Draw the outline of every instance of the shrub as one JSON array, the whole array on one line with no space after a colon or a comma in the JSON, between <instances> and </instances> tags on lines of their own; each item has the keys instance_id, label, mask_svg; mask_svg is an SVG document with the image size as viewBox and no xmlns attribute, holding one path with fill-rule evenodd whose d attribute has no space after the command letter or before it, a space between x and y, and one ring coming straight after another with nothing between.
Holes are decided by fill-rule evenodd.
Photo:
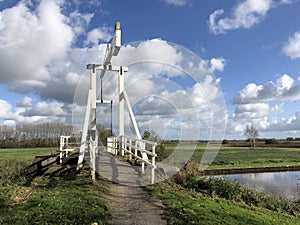
<instances>
[{"instance_id":1,"label":"shrub","mask_svg":"<svg viewBox=\"0 0 300 225\"><path fill-rule=\"evenodd\" d=\"M168 156L168 155L165 150L165 148L163 144L158 144L156 147L155 152L156 150L157 157L157 161L160 162L167 158Z\"/></svg>"},{"instance_id":2,"label":"shrub","mask_svg":"<svg viewBox=\"0 0 300 225\"><path fill-rule=\"evenodd\" d=\"M275 144L277 144L279 142L274 138L270 139L266 139L265 142L266 145Z\"/></svg>"}]
</instances>

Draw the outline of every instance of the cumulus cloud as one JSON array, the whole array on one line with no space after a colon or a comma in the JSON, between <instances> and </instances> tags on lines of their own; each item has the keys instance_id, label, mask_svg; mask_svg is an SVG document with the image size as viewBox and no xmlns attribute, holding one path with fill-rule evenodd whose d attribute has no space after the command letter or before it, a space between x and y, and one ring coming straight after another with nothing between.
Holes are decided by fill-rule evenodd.
<instances>
[{"instance_id":1,"label":"cumulus cloud","mask_svg":"<svg viewBox=\"0 0 300 225\"><path fill-rule=\"evenodd\" d=\"M300 111L296 111L292 116L285 118L284 117L282 118L274 117L276 118L265 118L264 120L258 121L257 125L258 124L261 131L266 132L270 132L274 133L278 132L285 133L288 135L290 135L294 132L298 132L299 135L300 133Z\"/></svg>"},{"instance_id":2,"label":"cumulus cloud","mask_svg":"<svg viewBox=\"0 0 300 225\"><path fill-rule=\"evenodd\" d=\"M300 78L294 79L288 75L284 74L278 78L275 82L271 81L261 85L250 83L244 88L232 99L232 103L236 105L235 109L229 119L228 126L229 127L227 132L228 136L238 134L242 137L247 123L251 123L255 124L256 128L262 133L262 137L278 137L285 135L290 135L294 132L298 132L300 135L300 122L299 117L300 113L298 111L292 116L286 119L282 114L288 106L287 101L296 101L300 99Z\"/></svg>"},{"instance_id":3,"label":"cumulus cloud","mask_svg":"<svg viewBox=\"0 0 300 225\"><path fill-rule=\"evenodd\" d=\"M95 45L97 45L100 41L109 42L111 40L113 32L113 28L112 27L108 27L104 26L105 27L96 28L89 32L88 31L87 40L84 42L87 44L91 43Z\"/></svg>"},{"instance_id":4,"label":"cumulus cloud","mask_svg":"<svg viewBox=\"0 0 300 225\"><path fill-rule=\"evenodd\" d=\"M232 100L232 104L243 104L263 102L274 101L276 100L281 101L295 101L300 99L300 77L296 80L286 74L285 74L278 78L275 83L271 81L266 83L262 85L257 85L253 83L249 84L239 92L237 94Z\"/></svg>"},{"instance_id":5,"label":"cumulus cloud","mask_svg":"<svg viewBox=\"0 0 300 225\"><path fill-rule=\"evenodd\" d=\"M21 114L24 116L30 117L35 116L61 116L65 115L65 113L63 109L64 104L63 103L59 103L54 101L55 102L46 103L48 102L39 102L33 107L28 108Z\"/></svg>"},{"instance_id":6,"label":"cumulus cloud","mask_svg":"<svg viewBox=\"0 0 300 225\"><path fill-rule=\"evenodd\" d=\"M119 54L118 57L113 59L112 63L119 65L126 65L129 63L136 63L141 62L141 58L144 61L153 61L160 62L172 65L179 65L183 60L182 55L174 46L170 45L167 41L157 38L158 39L153 39L140 42L136 45L133 43L129 45L125 46ZM161 72L161 67L157 69Z\"/></svg>"},{"instance_id":7,"label":"cumulus cloud","mask_svg":"<svg viewBox=\"0 0 300 225\"><path fill-rule=\"evenodd\" d=\"M24 92L36 87L40 88L47 85L47 81L51 80L51 73L50 75L46 66L55 60L62 59L66 56L66 51L70 48L74 34L72 30L66 23L66 17L61 14L59 6L53 1L47 1L45 0L40 3L36 12L31 12L24 3L20 3L14 7L5 10L1 12L0 48L0 68L1 66L0 83L8 83L8 88L17 92L20 91Z\"/></svg>"},{"instance_id":8,"label":"cumulus cloud","mask_svg":"<svg viewBox=\"0 0 300 225\"><path fill-rule=\"evenodd\" d=\"M28 123L53 122L66 122L66 116L70 115L70 108L66 107L65 104L54 101L48 102L39 102L35 104L33 103L33 99L29 97L25 97L17 101L15 108L8 102L0 98L0 109L1 107L0 115L0 119L4 120L3 124Z\"/></svg>"},{"instance_id":9,"label":"cumulus cloud","mask_svg":"<svg viewBox=\"0 0 300 225\"><path fill-rule=\"evenodd\" d=\"M272 114L282 111L283 104L278 105L278 104L273 107L270 107L270 105L266 103L251 103L247 104L239 105L235 108L235 110L232 116L234 118L232 119L246 120L250 121L254 119L265 118L263 117L269 116Z\"/></svg>"},{"instance_id":10,"label":"cumulus cloud","mask_svg":"<svg viewBox=\"0 0 300 225\"><path fill-rule=\"evenodd\" d=\"M231 30L235 30L241 28L248 29L261 22L267 15L269 11L279 5L284 4L288 4L292 2L290 1L259 0L246 0L239 3L233 7L232 12L230 16L221 18L221 17L225 12L222 8L215 11L210 15L208 23L210 31L215 34L223 34Z\"/></svg>"},{"instance_id":11,"label":"cumulus cloud","mask_svg":"<svg viewBox=\"0 0 300 225\"><path fill-rule=\"evenodd\" d=\"M300 31L297 31L292 35L284 45L282 49L283 53L292 59L295 59L300 58Z\"/></svg>"},{"instance_id":12,"label":"cumulus cloud","mask_svg":"<svg viewBox=\"0 0 300 225\"><path fill-rule=\"evenodd\" d=\"M65 15L63 12L65 2L45 0L41 0L34 6L25 1L22 1L13 7L5 9L0 12L0 83L6 84L8 90L19 93L33 93L38 95L44 100L54 99L65 102L71 103L72 101L76 86L85 70L85 64L95 62L106 48L101 46L92 46L92 48L79 48L73 46L79 35L85 35L85 31L94 14L83 14L76 10Z\"/></svg>"}]
</instances>

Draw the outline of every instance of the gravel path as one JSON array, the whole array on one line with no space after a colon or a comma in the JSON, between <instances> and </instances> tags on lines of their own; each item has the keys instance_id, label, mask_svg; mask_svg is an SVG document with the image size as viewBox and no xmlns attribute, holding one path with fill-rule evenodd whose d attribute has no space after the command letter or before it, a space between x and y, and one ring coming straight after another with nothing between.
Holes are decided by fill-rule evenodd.
<instances>
[{"instance_id":1,"label":"gravel path","mask_svg":"<svg viewBox=\"0 0 300 225\"><path fill-rule=\"evenodd\" d=\"M112 216L110 224L113 225L167 225L166 221L163 220L161 215L163 206L159 201L150 196L142 187L125 186L108 182L105 186L105 197L106 204Z\"/></svg>"},{"instance_id":2,"label":"gravel path","mask_svg":"<svg viewBox=\"0 0 300 225\"><path fill-rule=\"evenodd\" d=\"M113 225L166 225L167 223L162 218L163 206L158 200L153 197L139 185L140 177L140 173L126 162L121 160L117 160L113 157L109 155L102 155L98 161L97 159L97 171L103 179L109 181L102 181L101 185L103 189L103 195L111 215L112 216L110 224Z\"/></svg>"}]
</instances>

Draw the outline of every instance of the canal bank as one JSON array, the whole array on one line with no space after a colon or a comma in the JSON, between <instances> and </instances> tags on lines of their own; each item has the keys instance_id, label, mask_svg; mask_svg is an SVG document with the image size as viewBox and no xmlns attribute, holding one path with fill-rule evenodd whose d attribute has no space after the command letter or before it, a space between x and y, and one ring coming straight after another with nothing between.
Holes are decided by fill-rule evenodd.
<instances>
[{"instance_id":1,"label":"canal bank","mask_svg":"<svg viewBox=\"0 0 300 225\"><path fill-rule=\"evenodd\" d=\"M287 165L288 166L277 166L259 167L239 168L221 168L209 169L202 171L200 171L200 176L210 176L221 175L240 174L258 173L275 172L279 172L296 171L300 171L300 165L295 165L291 166Z\"/></svg>"}]
</instances>

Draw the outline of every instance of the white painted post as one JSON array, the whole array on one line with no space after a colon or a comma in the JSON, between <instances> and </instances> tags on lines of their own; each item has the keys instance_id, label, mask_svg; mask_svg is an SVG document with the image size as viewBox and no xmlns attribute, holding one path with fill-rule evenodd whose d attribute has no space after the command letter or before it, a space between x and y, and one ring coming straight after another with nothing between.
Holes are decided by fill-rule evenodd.
<instances>
[{"instance_id":1,"label":"white painted post","mask_svg":"<svg viewBox=\"0 0 300 225\"><path fill-rule=\"evenodd\" d=\"M157 146L153 145L152 146L152 155L153 153L152 158L152 162L151 177L151 184L154 184L155 180L155 168L156 170L155 165L155 160L156 156L155 147Z\"/></svg>"},{"instance_id":2,"label":"white painted post","mask_svg":"<svg viewBox=\"0 0 300 225\"><path fill-rule=\"evenodd\" d=\"M134 155L137 156L138 149L137 151L137 149L139 145L138 141L136 139L135 144L135 151ZM136 157L135 156L135 158L136 158Z\"/></svg>"},{"instance_id":3,"label":"white painted post","mask_svg":"<svg viewBox=\"0 0 300 225\"><path fill-rule=\"evenodd\" d=\"M129 115L130 118L136 134L136 138L138 139L142 139L140 132L138 128L137 122L136 122L134 114L132 110L130 102L127 94L125 90L124 89L123 96L124 94L124 99L126 103Z\"/></svg>"},{"instance_id":4,"label":"white painted post","mask_svg":"<svg viewBox=\"0 0 300 225\"><path fill-rule=\"evenodd\" d=\"M123 95L124 89L124 76L122 66L119 71L119 134L120 140L121 140L119 144L121 151L121 155L124 156L123 146L122 137L123 135L124 137L124 99Z\"/></svg>"},{"instance_id":5,"label":"white painted post","mask_svg":"<svg viewBox=\"0 0 300 225\"><path fill-rule=\"evenodd\" d=\"M96 102L97 98L96 81L96 69L94 64L93 66L91 76L91 93L92 91L91 106L92 115L91 124L91 129L90 140L91 146L90 150L91 166L91 172L92 180L95 181L95 170L96 172L95 163L97 143L97 138L96 117Z\"/></svg>"},{"instance_id":6,"label":"white painted post","mask_svg":"<svg viewBox=\"0 0 300 225\"><path fill-rule=\"evenodd\" d=\"M143 158L144 154L147 154L144 152L145 148L145 143L143 142L141 142L141 147L142 151L141 149L142 157L142 174L146 173L145 172L145 167L144 156Z\"/></svg>"},{"instance_id":7,"label":"white painted post","mask_svg":"<svg viewBox=\"0 0 300 225\"><path fill-rule=\"evenodd\" d=\"M83 162L85 150L87 146L87 137L88 133L89 121L91 109L91 104L92 92L90 88L88 94L88 98L87 105L85 115L84 126L83 128L81 140L80 147L78 162L77 169L78 170L83 167Z\"/></svg>"},{"instance_id":8,"label":"white painted post","mask_svg":"<svg viewBox=\"0 0 300 225\"><path fill-rule=\"evenodd\" d=\"M118 141L117 137L114 137L113 141L114 139L114 155L118 155Z\"/></svg>"},{"instance_id":9,"label":"white painted post","mask_svg":"<svg viewBox=\"0 0 300 225\"><path fill-rule=\"evenodd\" d=\"M63 136L60 136L60 164L62 164L63 152L64 139Z\"/></svg>"},{"instance_id":10,"label":"white painted post","mask_svg":"<svg viewBox=\"0 0 300 225\"><path fill-rule=\"evenodd\" d=\"M65 136L66 144L66 157L68 157L68 151L69 137L67 136Z\"/></svg>"},{"instance_id":11,"label":"white painted post","mask_svg":"<svg viewBox=\"0 0 300 225\"><path fill-rule=\"evenodd\" d=\"M132 140L130 137L129 142L129 152L130 150L129 160L132 160Z\"/></svg>"}]
</instances>

